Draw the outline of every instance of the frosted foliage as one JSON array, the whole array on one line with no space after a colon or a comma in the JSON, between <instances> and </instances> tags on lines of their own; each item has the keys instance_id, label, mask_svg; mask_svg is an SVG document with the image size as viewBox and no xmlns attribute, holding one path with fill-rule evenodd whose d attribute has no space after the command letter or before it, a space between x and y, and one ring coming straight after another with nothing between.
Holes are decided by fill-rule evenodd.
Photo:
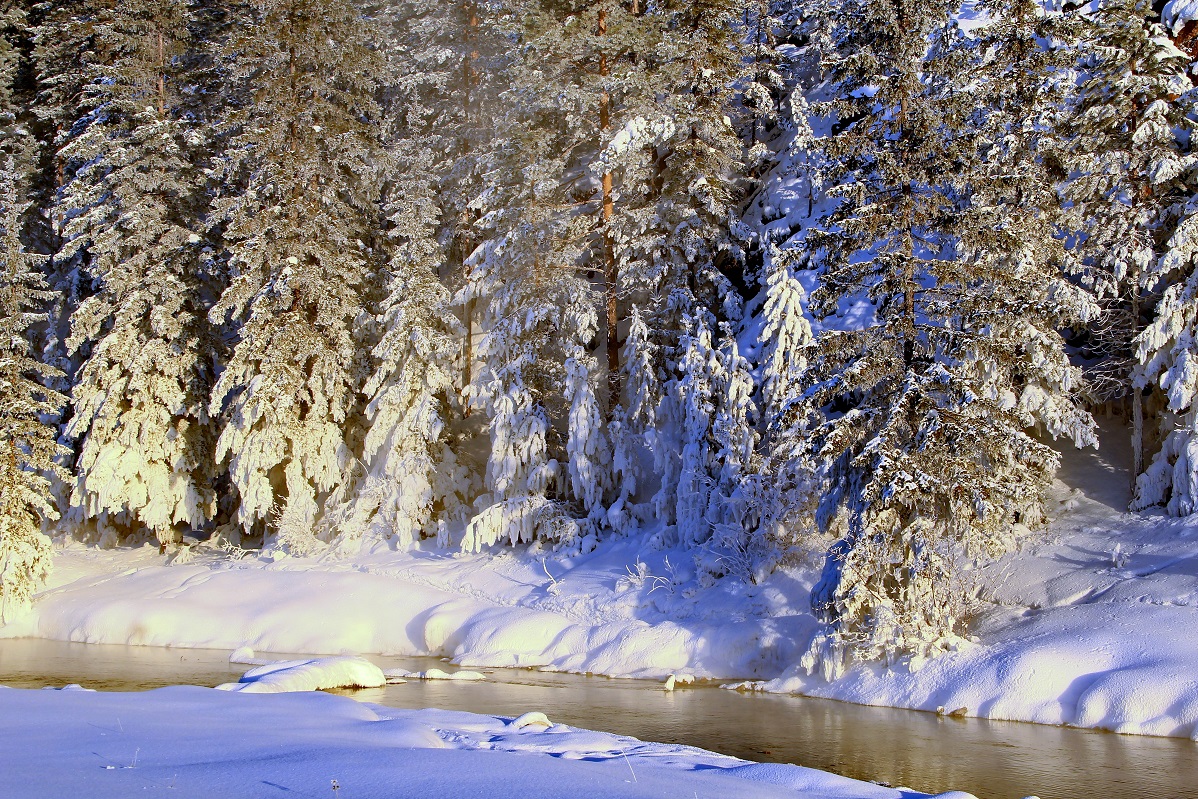
<instances>
[{"instance_id":1,"label":"frosted foliage","mask_svg":"<svg viewBox=\"0 0 1198 799\"><path fill-rule=\"evenodd\" d=\"M285 498L295 497L296 509L288 517L294 522L297 512L305 512L315 490L327 492L337 485L349 456L338 419L324 421L310 414L305 419L300 403L306 396L306 386L294 387L270 374L237 373L231 366L217 383L216 394L219 401L237 380L243 380L249 385L233 401L228 412L229 420L217 441L215 455L218 461L228 458L230 476L239 493L238 521L248 533L258 521L269 520L278 501L271 478L274 470L283 465ZM277 354L285 358L290 353L300 364L304 361L280 345ZM329 403L326 398L316 394L311 399L316 403ZM317 379L307 385L321 385ZM341 364L331 367L339 372Z\"/></svg>"},{"instance_id":2,"label":"frosted foliage","mask_svg":"<svg viewBox=\"0 0 1198 799\"><path fill-rule=\"evenodd\" d=\"M634 305L629 314L629 328L621 354L625 400L616 409L609 431L612 444L612 469L618 488L619 494L609 513L611 527L621 530L627 521L629 505L641 478L639 450L647 431L654 427L656 409L661 400L661 387L655 371L656 347L650 339L650 332L638 307Z\"/></svg>"},{"instance_id":3,"label":"frosted foliage","mask_svg":"<svg viewBox=\"0 0 1198 799\"><path fill-rule=\"evenodd\" d=\"M575 521L563 515L558 504L539 495L511 499L495 503L473 517L467 525L461 546L462 552L475 553L499 543L512 545L531 542L541 539L561 541L570 541L578 537L579 529Z\"/></svg>"},{"instance_id":4,"label":"frosted foliage","mask_svg":"<svg viewBox=\"0 0 1198 799\"><path fill-rule=\"evenodd\" d=\"M1189 216L1178 226L1164 258L1163 271L1181 276L1165 290L1157 308L1156 320L1141 333L1136 343L1138 367L1136 378L1140 385L1156 383L1168 402L1161 419L1162 447L1137 482L1133 507L1140 509L1163 504L1170 515L1185 516L1198 513L1198 339L1198 271L1194 267L1194 258L1198 250L1198 225L1192 202Z\"/></svg>"},{"instance_id":5,"label":"frosted foliage","mask_svg":"<svg viewBox=\"0 0 1198 799\"><path fill-rule=\"evenodd\" d=\"M823 596L833 580L849 587L837 593L823 611L842 620L835 633L819 635L800 661L809 674L819 670L827 681L837 678L855 658L892 662L905 655L921 659L952 648L962 640L954 632L971 609L969 585L962 581L951 522L919 517L904 524L893 510L878 514L873 521L875 531L854 542L852 546L836 545L828 556L828 564L812 596Z\"/></svg>"},{"instance_id":6,"label":"frosted foliage","mask_svg":"<svg viewBox=\"0 0 1198 799\"><path fill-rule=\"evenodd\" d=\"M799 386L799 378L806 365L806 352L812 342L812 331L803 309L805 294L801 285L771 246L770 269L766 291L766 300L762 314L765 321L760 337L763 347L761 370L762 394L767 420L776 419Z\"/></svg>"},{"instance_id":7,"label":"frosted foliage","mask_svg":"<svg viewBox=\"0 0 1198 799\"><path fill-rule=\"evenodd\" d=\"M82 440L77 463L78 478L70 501L89 517L128 512L153 531L167 531L175 522L201 527L213 513L212 489L197 482L207 473L202 459L211 455L203 445L205 417L189 387L197 367L198 353L172 346L175 336L147 337L138 326L136 313L122 313L116 328L99 342L84 366L75 389L75 412L65 432ZM164 298L156 310L167 311L181 303L182 291ZM133 299L123 310L148 301L147 296Z\"/></svg>"},{"instance_id":8,"label":"frosted foliage","mask_svg":"<svg viewBox=\"0 0 1198 799\"><path fill-rule=\"evenodd\" d=\"M1165 4L1161 17L1163 22L1174 36L1180 34L1182 29L1187 23L1198 20L1198 0L1169 0Z\"/></svg>"},{"instance_id":9,"label":"frosted foliage","mask_svg":"<svg viewBox=\"0 0 1198 799\"><path fill-rule=\"evenodd\" d=\"M337 525L338 534L345 538L369 537L393 540L398 546L409 546L420 534L432 531L434 503L462 490L456 470L447 467L441 480L437 477L443 455L444 397L454 388L450 370L458 350L456 339L460 325L446 312L448 293L429 275L421 274L417 265L396 264L398 274L378 320L384 332L371 353L377 367L363 390L370 399L365 411L368 427L362 448L362 478L354 484L352 496L346 506L334 512L344 517Z\"/></svg>"},{"instance_id":10,"label":"frosted foliage","mask_svg":"<svg viewBox=\"0 0 1198 799\"><path fill-rule=\"evenodd\" d=\"M571 495L580 503L587 518L595 523L605 516L604 497L610 481L610 450L604 429L602 413L597 400L591 376L595 368L595 361L579 347L565 363L566 383L564 387L564 397L569 404L567 452Z\"/></svg>"},{"instance_id":11,"label":"frosted foliage","mask_svg":"<svg viewBox=\"0 0 1198 799\"><path fill-rule=\"evenodd\" d=\"M17 480L28 480L26 476L10 474L11 445L5 442L0 445L0 458L5 458L5 464L0 465L0 482L6 489L0 504L0 593L0 626L15 620L30 609L34 592L48 579L52 569L52 549L50 539L42 533L36 520L30 517L26 507L20 507L31 498L6 490ZM49 487L42 487L40 491L45 492Z\"/></svg>"},{"instance_id":12,"label":"frosted foliage","mask_svg":"<svg viewBox=\"0 0 1198 799\"><path fill-rule=\"evenodd\" d=\"M34 592L44 583L51 570L51 544L41 531L42 521L59 517L50 499L48 475L66 476L54 461L63 454L52 425L66 398L43 385L59 374L35 360L26 334L30 327L46 318L36 310L51 298L39 270L45 258L27 252L21 242L20 221L26 205L21 196L26 174L22 165L32 163L32 147L16 147L20 160L0 151L0 262L0 626L16 618L29 609Z\"/></svg>"},{"instance_id":13,"label":"frosted foliage","mask_svg":"<svg viewBox=\"0 0 1198 799\"><path fill-rule=\"evenodd\" d=\"M721 369L718 357L712 346L710 330L703 318L687 321L691 331L683 337L680 346L684 353L679 367L680 375L676 388L681 416L681 458L676 497L678 537L682 543L693 545L705 542L710 537L710 524L707 517L708 498L713 482L711 471L712 461L710 435L713 413L713 380Z\"/></svg>"}]
</instances>

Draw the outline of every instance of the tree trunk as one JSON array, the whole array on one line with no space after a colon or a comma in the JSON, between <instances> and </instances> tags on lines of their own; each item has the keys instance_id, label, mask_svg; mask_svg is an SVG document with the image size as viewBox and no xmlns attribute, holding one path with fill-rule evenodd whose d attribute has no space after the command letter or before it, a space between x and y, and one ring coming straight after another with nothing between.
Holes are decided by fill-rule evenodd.
<instances>
[{"instance_id":1,"label":"tree trunk","mask_svg":"<svg viewBox=\"0 0 1198 799\"><path fill-rule=\"evenodd\" d=\"M467 17L466 42L470 49L468 55L463 59L464 113L465 128L469 131L473 98L473 90L477 77L476 63L480 55L477 48L476 35L479 24L478 5L472 0L467 0ZM465 332L463 350L462 387L464 393L472 383L473 337L473 317L475 302L473 298L465 301L462 311ZM470 221L470 213L465 211L460 222L459 254L462 262L462 278L464 283L468 278L468 271L466 261L472 249L473 242L469 234L462 232ZM469 403L464 401L462 405L462 419L469 418L471 411ZM463 150L469 153L470 141L468 135L463 138Z\"/></svg>"},{"instance_id":2,"label":"tree trunk","mask_svg":"<svg viewBox=\"0 0 1198 799\"><path fill-rule=\"evenodd\" d=\"M608 387L609 391L608 414L609 421L613 416L621 397L621 386L618 326L618 275L610 226L614 212L613 179L611 172L604 172L602 176L602 201L601 220L606 298ZM601 136L611 129L610 111L611 97L604 85L600 90L599 109ZM598 12L598 23L597 36L604 37L607 33L607 17L605 9ZM609 72L606 54L601 52L599 62L599 75L601 79L606 78Z\"/></svg>"}]
</instances>

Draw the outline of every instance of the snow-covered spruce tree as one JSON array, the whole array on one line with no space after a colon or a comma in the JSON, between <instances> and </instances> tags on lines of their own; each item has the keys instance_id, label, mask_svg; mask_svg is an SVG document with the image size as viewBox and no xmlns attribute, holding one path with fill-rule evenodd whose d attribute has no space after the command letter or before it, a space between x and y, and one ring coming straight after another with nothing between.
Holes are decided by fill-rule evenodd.
<instances>
[{"instance_id":1,"label":"snow-covered spruce tree","mask_svg":"<svg viewBox=\"0 0 1198 799\"><path fill-rule=\"evenodd\" d=\"M608 512L609 522L613 529L625 530L634 520L643 522L650 509L635 502L638 489L646 476L642 465L641 448L646 442L646 436L655 436L656 409L661 402L661 382L657 373L658 356L648 328L638 306L633 304L628 314L628 328L621 354L622 384L626 399L617 408L608 429L612 445L612 465L617 495Z\"/></svg>"},{"instance_id":2,"label":"snow-covered spruce tree","mask_svg":"<svg viewBox=\"0 0 1198 799\"><path fill-rule=\"evenodd\" d=\"M1198 513L1198 266L1198 199L1190 198L1184 219L1170 239L1157 271L1167 286L1155 309L1156 317L1141 333L1136 341L1137 379L1146 384L1154 384L1161 389L1167 404L1160 418L1161 447L1146 470L1137 479L1133 510L1162 504L1170 515L1185 516Z\"/></svg>"},{"instance_id":3,"label":"snow-covered spruce tree","mask_svg":"<svg viewBox=\"0 0 1198 799\"><path fill-rule=\"evenodd\" d=\"M92 76L90 68L96 57L96 30L102 16L115 5L114 0L49 0L32 4L28 18L32 39L32 66L36 82L35 96L30 106L37 125L43 150L42 167L33 188L39 205L47 209L46 219L36 225L34 232L41 247L53 254L46 268L49 287L56 295L47 312L45 347L47 361L68 375L73 375L79 366L78 360L68 356L65 343L70 334L70 318L81 300L91 293L91 281L85 273L83 256L60 257L61 232L71 210L59 207L67 178L81 164L71 164L63 152L77 131L76 123L85 115L83 89ZM65 391L70 387L68 380L62 380L57 387Z\"/></svg>"},{"instance_id":4,"label":"snow-covered spruce tree","mask_svg":"<svg viewBox=\"0 0 1198 799\"><path fill-rule=\"evenodd\" d=\"M461 324L451 311L450 287L460 287L465 279L463 259L474 246L470 202L478 187L479 162L486 158L483 92L497 61L483 17L489 9L473 2L451 4L412 0L387 5L379 14L382 31L388 35L388 69L381 83L383 141L387 152L386 232L391 246L389 292L374 319L373 373L364 388L367 403L361 468L330 497L326 522L345 540L365 535L391 539L400 547L460 516L469 481L447 441L446 426L460 390L471 382L472 300L460 305Z\"/></svg>"},{"instance_id":5,"label":"snow-covered spruce tree","mask_svg":"<svg viewBox=\"0 0 1198 799\"><path fill-rule=\"evenodd\" d=\"M694 547L707 541L710 536L710 523L707 516L709 496L713 486L714 455L711 444L711 426L715 411L714 400L715 381L719 368L718 354L712 344L711 330L707 315L701 314L685 320L686 331L679 346L684 351L678 366L679 374L675 386L677 405L681 413L681 447L676 499L676 520L679 542Z\"/></svg>"},{"instance_id":6,"label":"snow-covered spruce tree","mask_svg":"<svg viewBox=\"0 0 1198 799\"><path fill-rule=\"evenodd\" d=\"M1055 305L1069 288L1036 258L986 257L982 242L970 236L973 195L992 191L979 150L967 131L967 117L979 99L952 82L964 74L953 52L958 33L949 20L956 10L951 2L848 2L839 6L836 112L846 124L827 145L837 164L839 204L812 240L821 247L820 285L811 300L816 317L828 317L847 299L869 298L874 317L855 329L827 329L819 334L807 373L805 402L791 411L794 424L782 437L796 442L821 476L817 521L841 537L829 551L811 602L830 625L803 660L808 668L835 674L851 658L923 657L951 647L969 609L971 589L964 567L973 559L996 555L1012 545L1014 523L1039 511L1039 494L1049 483L1057 463L1053 451L1027 433L1026 392L1048 384L1068 390L1072 376L1054 331L1063 313ZM1034 354L1024 352L1029 341L1041 348Z\"/></svg>"},{"instance_id":7,"label":"snow-covered spruce tree","mask_svg":"<svg viewBox=\"0 0 1198 799\"><path fill-rule=\"evenodd\" d=\"M734 575L745 581L755 581L760 578L761 556L769 548L769 543L754 535L758 526L753 499L753 486L759 466L756 460L756 450L759 438L756 428L757 409L753 400L755 385L748 361L741 356L735 336L725 334L717 353L719 367L713 387L714 411L711 426L714 482L709 496L706 517L712 533L706 548L709 558L703 571L710 576Z\"/></svg>"},{"instance_id":8,"label":"snow-covered spruce tree","mask_svg":"<svg viewBox=\"0 0 1198 799\"><path fill-rule=\"evenodd\" d=\"M1065 162L1072 176L1065 191L1072 204L1068 223L1072 229L1083 233L1078 244L1079 278L1104 307L1104 314L1092 328L1093 348L1105 358L1105 369L1116 383L1100 399L1127 397L1131 402L1132 417L1133 482L1144 468L1143 379L1134 366L1134 346L1147 306L1146 285L1152 283L1163 237L1167 237L1165 210L1177 200L1193 160L1182 152L1178 131L1193 126L1175 98L1191 88L1186 74L1188 59L1170 43L1162 26L1147 19L1152 13L1146 0L1111 0L1098 7L1082 43L1092 55L1074 112L1065 130L1072 143Z\"/></svg>"},{"instance_id":9,"label":"snow-covered spruce tree","mask_svg":"<svg viewBox=\"0 0 1198 799\"><path fill-rule=\"evenodd\" d=\"M437 512L453 517L463 489L456 459L444 437L449 398L455 392L454 373L460 346L461 326L450 310L450 294L435 276L444 259L444 250L435 238L441 222L432 183L420 181L422 174L414 170L393 174L392 193L387 202L393 251L388 269L390 289L377 314L378 338L370 356L375 369L362 389L367 402L359 479L346 481L329 500L327 522L344 541L368 538L390 540L402 548L437 527Z\"/></svg>"},{"instance_id":10,"label":"snow-covered spruce tree","mask_svg":"<svg viewBox=\"0 0 1198 799\"><path fill-rule=\"evenodd\" d=\"M467 527L462 547L471 552L504 540L512 544L540 539L570 541L578 537L578 525L568 518L566 502L570 494L585 500L587 485L570 486L569 479L595 473L581 459L606 449L605 442L571 441L569 455L552 420L570 416L562 386L571 385L572 399L583 401L579 408L589 418L587 388L579 384L594 372L594 361L579 349L596 336L598 322L592 290L586 281L560 264L548 260L555 248L544 240L553 232L540 208L535 190L526 194L512 193L521 201L489 216L496 228L471 257L471 295L479 299L481 337L478 348L481 364L470 393L488 420L490 443L486 469L487 492ZM589 419L584 431L590 437L603 431ZM568 459L570 472L563 473L562 459ZM592 490L604 491L607 486L602 482ZM567 362L574 374L567 379Z\"/></svg>"},{"instance_id":11,"label":"snow-covered spruce tree","mask_svg":"<svg viewBox=\"0 0 1198 799\"><path fill-rule=\"evenodd\" d=\"M214 439L206 408L219 350L206 318L205 265L199 233L204 212L203 178L194 162L200 157L199 133L183 118L179 107L190 21L186 6L161 0L132 0L100 15L96 25L96 50L83 102L87 111L60 156L78 168L68 173L57 209L66 216L59 259L82 257L96 289L73 313L68 346L83 359L72 392L73 414L65 432L79 441L70 519L76 526L92 522L105 537L146 527L164 546L176 538L175 525L201 528L214 513L212 448Z\"/></svg>"},{"instance_id":12,"label":"snow-covered spruce tree","mask_svg":"<svg viewBox=\"0 0 1198 799\"><path fill-rule=\"evenodd\" d=\"M256 0L247 6L223 49L224 67L239 99L227 119L229 143L216 172L229 191L214 203L213 223L223 225L232 282L209 314L215 323L230 315L243 321L231 359L214 387L210 411L223 422L215 453L218 461L228 459L231 481L239 496L238 521L245 532L273 533L274 543L300 553L318 545L312 532L323 495L340 485L351 452L346 437L353 435L355 404L369 374L354 337L355 320L370 303L378 259L370 244L378 220L378 165L382 162L374 91L383 67L379 55L371 49L373 25L349 0Z\"/></svg>"},{"instance_id":13,"label":"snow-covered spruce tree","mask_svg":"<svg viewBox=\"0 0 1198 799\"><path fill-rule=\"evenodd\" d=\"M51 298L42 274L44 257L29 252L22 241L23 218L30 203L25 199L35 151L29 136L15 131L13 109L9 102L13 62L0 60L0 130L8 134L0 143L0 625L10 622L29 608L33 593L45 580L51 569L50 540L42 531L42 522L57 518L47 475L66 476L57 461L64 452L57 442L54 420L65 403L65 397L46 387L47 380L55 376L54 370L37 360L28 336L32 327L42 319Z\"/></svg>"},{"instance_id":14,"label":"snow-covered spruce tree","mask_svg":"<svg viewBox=\"0 0 1198 799\"><path fill-rule=\"evenodd\" d=\"M765 268L767 279L762 315L764 322L759 338L761 349L761 402L763 410L763 428L769 430L778 422L790 401L798 398L793 395L807 364L808 353L812 340L812 330L804 309L806 293L777 248L772 246L765 252Z\"/></svg>"},{"instance_id":15,"label":"snow-covered spruce tree","mask_svg":"<svg viewBox=\"0 0 1198 799\"><path fill-rule=\"evenodd\" d=\"M997 309L1006 309L1010 322L977 343L975 361L991 397L1010 404L1024 427L1083 446L1096 445L1092 417L1079 409L1077 398L1086 388L1063 348L1060 329L1093 321L1100 313L1091 296L1061 277L1074 269L1073 253L1065 248L1060 231L1064 216L1057 174L1066 144L1056 123L1073 87L1071 79L1078 22L1076 15L1046 12L1033 0L987 3L991 21L976 33L977 40L963 38L958 46L959 74L968 74L977 107L969 123L978 158L969 172L970 201L960 227L959 251L975 271L991 279L999 294ZM1020 519L1032 526L1040 519L1038 488L1032 486ZM1043 283L1037 291L1020 284L1024 281Z\"/></svg>"},{"instance_id":16,"label":"snow-covered spruce tree","mask_svg":"<svg viewBox=\"0 0 1198 799\"><path fill-rule=\"evenodd\" d=\"M465 261L479 241L474 225L486 207L473 204L485 191L482 179L491 151L501 139L492 123L499 92L507 87L509 57L508 12L504 4L470 0L447 3L436 0L407 0L387 4L379 16L390 39L385 51L391 68L382 93L389 151L400 164L394 172L396 181L431 179L435 192L432 198L439 215L434 236L444 250L436 273L454 294L460 291L469 277ZM463 323L464 344L455 384L461 391L473 381L474 302L466 291L456 311ZM469 414L469 403L461 403L461 413Z\"/></svg>"}]
</instances>

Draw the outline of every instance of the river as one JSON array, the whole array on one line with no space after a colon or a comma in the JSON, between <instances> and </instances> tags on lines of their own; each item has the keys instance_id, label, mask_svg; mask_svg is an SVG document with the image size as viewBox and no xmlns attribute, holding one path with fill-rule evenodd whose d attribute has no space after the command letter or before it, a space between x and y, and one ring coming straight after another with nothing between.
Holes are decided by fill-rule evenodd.
<instances>
[{"instance_id":1,"label":"river","mask_svg":"<svg viewBox=\"0 0 1198 799\"><path fill-rule=\"evenodd\" d=\"M968 791L984 799L1017 799L1034 794L1043 799L1198 799L1198 744L1188 740L1141 737L1020 723L940 717L927 713L860 706L818 699L737 693L706 685L664 692L660 683L519 670L495 670L485 682L419 681L350 693L358 700L403 708L435 707L509 717L539 709L555 722L634 736L644 740L683 743L755 761L794 763L857 778L934 793L953 789ZM178 684L213 685L236 680L248 666L229 664L227 651L90 645L29 639L0 640L0 684L29 688L76 683L99 690L132 691ZM379 666L417 671L447 666L438 660L370 656Z\"/></svg>"}]
</instances>

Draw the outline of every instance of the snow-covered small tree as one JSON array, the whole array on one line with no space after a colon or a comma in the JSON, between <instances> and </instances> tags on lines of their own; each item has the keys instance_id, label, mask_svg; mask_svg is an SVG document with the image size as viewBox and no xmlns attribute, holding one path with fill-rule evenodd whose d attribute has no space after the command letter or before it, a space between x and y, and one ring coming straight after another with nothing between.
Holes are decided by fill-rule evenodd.
<instances>
[{"instance_id":1,"label":"snow-covered small tree","mask_svg":"<svg viewBox=\"0 0 1198 799\"><path fill-rule=\"evenodd\" d=\"M438 511L453 516L462 486L447 487L437 476L453 477L445 435L447 400L454 391L454 367L459 351L461 326L450 310L450 294L435 276L444 254L436 238L440 217L428 186L410 177L397 181L396 195L389 200L391 231L395 246L390 265L390 289L377 314L378 338L370 356L375 370L362 389L367 400L359 479L344 482L338 495L330 498L327 521L342 539L372 538L391 540L401 547L436 529Z\"/></svg>"},{"instance_id":2,"label":"snow-covered small tree","mask_svg":"<svg viewBox=\"0 0 1198 799\"><path fill-rule=\"evenodd\" d=\"M598 367L595 359L587 355L583 347L576 344L571 348L564 366L565 375L564 398L569 404L566 448L571 496L579 503L589 526L593 529L607 522L605 500L611 481L611 453L604 426L604 419L597 395L594 377Z\"/></svg>"},{"instance_id":3,"label":"snow-covered small tree","mask_svg":"<svg viewBox=\"0 0 1198 799\"><path fill-rule=\"evenodd\" d=\"M490 444L486 468L486 494L467 528L463 547L471 551L505 540L513 544L541 539L564 540L576 538L578 526L567 518L564 502L572 489L568 470L572 454L582 458L594 444L594 425L579 430L584 434L564 447L556 421L568 424L572 405L587 416L592 408L591 388L578 385L586 364L577 358L578 347L594 338L598 322L591 287L571 271L552 261L554 229L534 187L522 194L517 186L512 191L524 201L492 215L493 233L471 256L470 293L479 300L481 337L477 350L481 363L470 394L488 421ZM577 462L580 477L596 465L595 461ZM566 400L562 387L572 385L574 403ZM573 380L566 375L567 363L575 370ZM585 496L581 484L577 496Z\"/></svg>"},{"instance_id":4,"label":"snow-covered small tree","mask_svg":"<svg viewBox=\"0 0 1198 799\"><path fill-rule=\"evenodd\" d=\"M715 482L713 474L714 456L712 449L712 424L715 411L715 383L721 370L719 356L712 343L710 324L703 315L687 320L687 331L680 345L683 354L678 366L678 377L673 386L681 418L681 449L676 491L676 525L679 542L689 546L702 544L710 538L711 524L708 515L709 498Z\"/></svg>"},{"instance_id":5,"label":"snow-covered small tree","mask_svg":"<svg viewBox=\"0 0 1198 799\"><path fill-rule=\"evenodd\" d=\"M41 274L44 258L28 251L22 242L22 221L30 203L25 198L35 150L26 136L24 143L12 150L10 141L0 151L0 626L15 619L29 608L33 594L49 575L52 566L50 540L42 531L42 524L59 516L50 496L48 475L67 476L57 462L64 451L57 443L54 421L65 403L65 397L45 386L56 372L36 359L28 336L31 328L45 317L42 311L52 297ZM12 124L11 108L0 107L0 126ZM11 86L12 73L0 71L0 85Z\"/></svg>"},{"instance_id":6,"label":"snow-covered small tree","mask_svg":"<svg viewBox=\"0 0 1198 799\"><path fill-rule=\"evenodd\" d=\"M791 271L787 261L775 247L771 246L766 253L767 282L762 316L764 323L758 338L761 351L760 379L763 411L763 426L768 428L778 420L799 387L799 380L806 366L810 347L813 339L811 327L804 310L805 292L801 284Z\"/></svg>"},{"instance_id":7,"label":"snow-covered small tree","mask_svg":"<svg viewBox=\"0 0 1198 799\"><path fill-rule=\"evenodd\" d=\"M621 355L622 382L626 400L618 406L609 427L612 449L612 468L618 494L609 511L609 523L615 530L623 529L641 510L633 507L634 498L643 480L642 452L646 437L654 434L656 410L662 399L662 388L657 373L657 349L638 306L633 305L629 313L629 324Z\"/></svg>"},{"instance_id":8,"label":"snow-covered small tree","mask_svg":"<svg viewBox=\"0 0 1198 799\"><path fill-rule=\"evenodd\" d=\"M707 547L712 558L707 567L709 575L733 574L743 580L755 580L758 576L759 556L770 545L756 537L757 522L751 500L753 475L759 466L755 457L758 440L756 421L757 410L753 398L755 386L748 361L741 356L735 337L726 334L718 352L719 368L714 381L714 413L711 424L713 486L708 499L706 517L713 531Z\"/></svg>"}]
</instances>

